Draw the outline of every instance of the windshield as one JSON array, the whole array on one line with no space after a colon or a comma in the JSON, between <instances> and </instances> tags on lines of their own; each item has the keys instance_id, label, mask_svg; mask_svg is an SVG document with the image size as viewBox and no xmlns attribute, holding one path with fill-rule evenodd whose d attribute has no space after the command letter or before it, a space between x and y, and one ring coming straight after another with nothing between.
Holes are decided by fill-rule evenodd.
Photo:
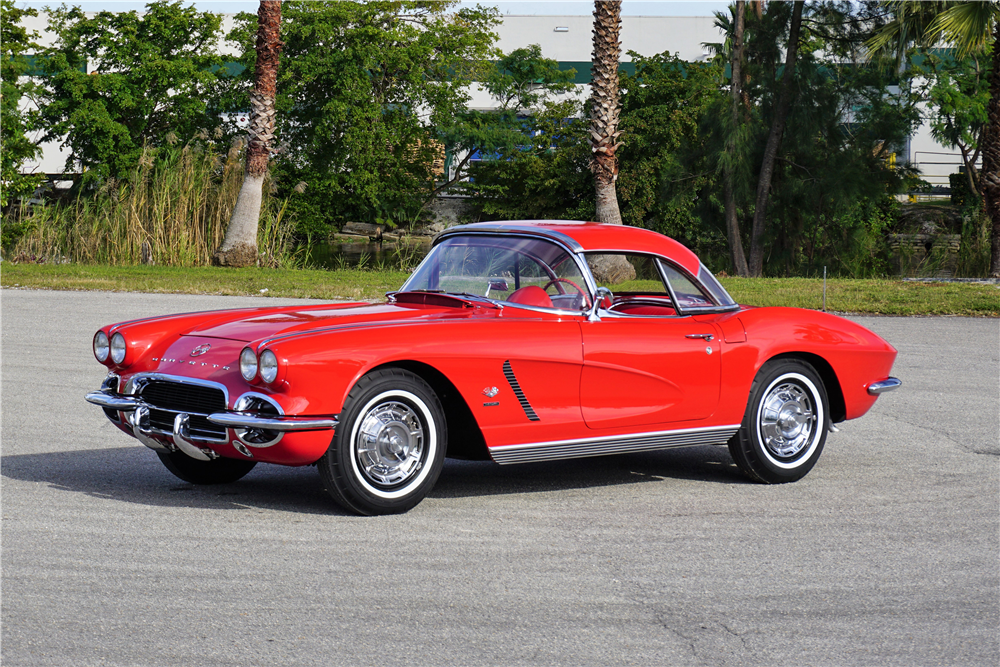
<instances>
[{"instance_id":1,"label":"windshield","mask_svg":"<svg viewBox=\"0 0 1000 667\"><path fill-rule=\"evenodd\" d=\"M547 240L512 236L469 235L449 238L435 246L408 281L402 286L401 291L438 291L448 293L477 295L524 306L580 311L590 303L585 281L576 262L564 248Z\"/></svg>"}]
</instances>

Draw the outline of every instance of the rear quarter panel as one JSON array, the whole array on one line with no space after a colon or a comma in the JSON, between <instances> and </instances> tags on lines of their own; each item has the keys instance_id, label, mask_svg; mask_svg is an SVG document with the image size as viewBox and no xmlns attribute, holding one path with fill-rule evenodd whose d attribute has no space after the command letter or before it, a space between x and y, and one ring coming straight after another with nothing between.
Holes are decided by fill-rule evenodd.
<instances>
[{"instance_id":1,"label":"rear quarter panel","mask_svg":"<svg viewBox=\"0 0 1000 667\"><path fill-rule=\"evenodd\" d=\"M846 420L860 417L870 409L877 397L867 394L868 385L889 375L897 353L891 345L867 328L835 315L803 309L766 307L745 309L731 315L741 321L747 333L747 342L725 345L723 360L723 381L720 420L735 423L741 420L754 377L766 362L780 356L806 357L814 355L829 364L843 394Z\"/></svg>"}]
</instances>

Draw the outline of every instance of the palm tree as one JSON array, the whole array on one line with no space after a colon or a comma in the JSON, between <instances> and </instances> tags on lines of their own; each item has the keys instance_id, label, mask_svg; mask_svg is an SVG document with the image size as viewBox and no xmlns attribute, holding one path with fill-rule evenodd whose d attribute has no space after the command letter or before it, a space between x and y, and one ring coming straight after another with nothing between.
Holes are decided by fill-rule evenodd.
<instances>
[{"instance_id":1,"label":"palm tree","mask_svg":"<svg viewBox=\"0 0 1000 667\"><path fill-rule=\"evenodd\" d=\"M256 41L256 60L254 89L250 96L251 106L249 140L246 156L246 173L223 243L213 256L213 263L222 266L243 267L257 265L257 233L261 207L263 183L267 171L271 142L274 136L276 84L280 52L283 44L280 40L281 0L260 0Z\"/></svg>"},{"instance_id":2,"label":"palm tree","mask_svg":"<svg viewBox=\"0 0 1000 667\"><path fill-rule=\"evenodd\" d=\"M993 278L1000 278L1000 50L995 47L1000 34L1000 4L996 0L969 2L939 2L927 3L899 0L885 3L896 16L867 43L873 53L895 53L899 63L907 45L913 41L928 46L943 41L954 46L960 59L993 45L990 87L991 94L987 109L987 123L981 138L983 161L980 183L984 198L984 209L991 222L991 254L989 274Z\"/></svg>"},{"instance_id":3,"label":"palm tree","mask_svg":"<svg viewBox=\"0 0 1000 667\"><path fill-rule=\"evenodd\" d=\"M593 39L592 86L590 134L592 153L591 168L595 176L596 206L595 220L599 222L623 225L616 193L616 182L618 174L618 163L615 153L620 146L618 125L620 113L619 82L618 70L620 55L621 0L595 0ZM634 268L623 256L605 255L589 259L590 268L598 283L616 284L636 277Z\"/></svg>"},{"instance_id":4,"label":"palm tree","mask_svg":"<svg viewBox=\"0 0 1000 667\"><path fill-rule=\"evenodd\" d=\"M620 14L621 0L595 0L593 39L592 94L590 129L590 138L593 154L591 166L595 178L596 198L596 221L622 225L622 220L617 200L615 183L618 175L618 165L615 153L620 144L618 126L620 111L618 67L621 49L619 40L621 21Z\"/></svg>"}]
</instances>

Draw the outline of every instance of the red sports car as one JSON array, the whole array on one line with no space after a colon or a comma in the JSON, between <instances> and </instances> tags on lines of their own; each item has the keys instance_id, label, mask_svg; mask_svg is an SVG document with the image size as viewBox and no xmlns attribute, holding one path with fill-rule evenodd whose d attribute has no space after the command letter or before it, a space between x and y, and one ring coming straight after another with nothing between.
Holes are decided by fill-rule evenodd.
<instances>
[{"instance_id":1,"label":"red sports car","mask_svg":"<svg viewBox=\"0 0 1000 667\"><path fill-rule=\"evenodd\" d=\"M446 230L405 284L382 304L340 303L200 312L129 321L101 328L93 339L94 356L110 370L100 390L87 395L119 429L151 448L174 475L194 484L228 483L243 477L259 462L294 466L317 465L327 490L340 505L362 515L410 510L432 490L447 456L513 464L697 445L727 445L738 467L752 479L769 484L799 480L816 464L832 424L864 415L880 394L901 385L889 374L897 351L874 332L844 319L812 310L739 306L691 251L667 237L639 228L590 223L541 221L473 224Z\"/></svg>"}]
</instances>

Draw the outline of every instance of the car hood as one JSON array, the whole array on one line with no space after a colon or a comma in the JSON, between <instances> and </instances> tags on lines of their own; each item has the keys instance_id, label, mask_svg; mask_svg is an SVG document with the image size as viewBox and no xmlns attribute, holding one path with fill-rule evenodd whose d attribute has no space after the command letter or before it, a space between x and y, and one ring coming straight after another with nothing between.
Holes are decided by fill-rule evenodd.
<instances>
[{"instance_id":1,"label":"car hood","mask_svg":"<svg viewBox=\"0 0 1000 667\"><path fill-rule=\"evenodd\" d=\"M467 317L483 309L470 301L442 296L438 299L403 299L401 294L400 301L381 304L358 303L295 307L279 307L272 309L256 310L238 317L211 317L189 329L183 335L246 342L325 329L358 326L394 325L409 321L436 320L444 318Z\"/></svg>"}]
</instances>

